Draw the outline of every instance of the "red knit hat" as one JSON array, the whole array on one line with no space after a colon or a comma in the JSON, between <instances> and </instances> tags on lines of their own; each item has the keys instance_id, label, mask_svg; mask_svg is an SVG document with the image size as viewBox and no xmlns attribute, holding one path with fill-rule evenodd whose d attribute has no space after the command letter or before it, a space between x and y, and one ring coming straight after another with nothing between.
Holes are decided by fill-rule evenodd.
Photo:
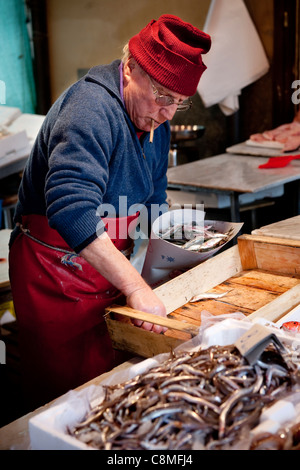
<instances>
[{"instance_id":1,"label":"red knit hat","mask_svg":"<svg viewBox=\"0 0 300 470\"><path fill-rule=\"evenodd\" d=\"M208 52L211 46L211 40L210 36L188 23L184 22L178 17L171 15L162 15L157 21L153 20L129 41L129 48L130 52L140 67L150 75L155 80L163 86L177 93L188 96L193 96L196 92L200 78L206 67L202 60L202 55Z\"/></svg>"}]
</instances>

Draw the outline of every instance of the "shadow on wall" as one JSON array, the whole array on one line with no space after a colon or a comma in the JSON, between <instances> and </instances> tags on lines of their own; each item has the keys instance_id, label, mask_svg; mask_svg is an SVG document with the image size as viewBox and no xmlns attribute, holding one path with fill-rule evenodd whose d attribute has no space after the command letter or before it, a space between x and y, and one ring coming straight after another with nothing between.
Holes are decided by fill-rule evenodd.
<instances>
[{"instance_id":1,"label":"shadow on wall","mask_svg":"<svg viewBox=\"0 0 300 470\"><path fill-rule=\"evenodd\" d=\"M217 105L209 108L205 108L200 97L197 92L192 98L193 106L188 112L177 112L171 122L172 125L200 125L205 127L204 135L196 141L188 142L184 144L184 149L179 148L178 153L184 150L189 153L192 160L203 158L223 153L228 145L228 120Z\"/></svg>"},{"instance_id":2,"label":"shadow on wall","mask_svg":"<svg viewBox=\"0 0 300 470\"><path fill-rule=\"evenodd\" d=\"M247 140L251 134L264 131L272 128L272 65L269 72L263 77L254 83L243 89L239 99L240 110L230 116L225 116L217 104L206 109L198 93L192 97L193 107L187 113L176 113L171 123L175 125L201 125L205 127L205 134L195 143L191 142L190 152L193 160L208 157L226 152L226 148L230 146Z\"/></svg>"}]
</instances>

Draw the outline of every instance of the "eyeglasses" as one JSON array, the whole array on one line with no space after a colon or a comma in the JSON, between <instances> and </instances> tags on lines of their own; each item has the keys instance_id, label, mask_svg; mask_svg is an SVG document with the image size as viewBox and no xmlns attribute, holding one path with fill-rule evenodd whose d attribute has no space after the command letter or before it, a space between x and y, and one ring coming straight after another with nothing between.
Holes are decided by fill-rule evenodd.
<instances>
[{"instance_id":1,"label":"eyeglasses","mask_svg":"<svg viewBox=\"0 0 300 470\"><path fill-rule=\"evenodd\" d=\"M177 105L177 111L185 111L189 110L192 106L192 101L189 97L188 99L181 102L176 102L176 101L172 96L166 95L159 95L159 91L158 90L153 83L151 78L148 74L147 76L148 76L152 86L153 92L156 95L155 102L160 105L163 106Z\"/></svg>"}]
</instances>

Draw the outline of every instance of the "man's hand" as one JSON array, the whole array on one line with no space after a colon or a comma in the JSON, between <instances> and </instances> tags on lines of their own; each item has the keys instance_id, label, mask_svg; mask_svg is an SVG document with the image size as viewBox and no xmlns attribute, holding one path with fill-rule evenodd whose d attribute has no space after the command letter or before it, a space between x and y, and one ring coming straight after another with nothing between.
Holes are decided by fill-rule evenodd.
<instances>
[{"instance_id":1,"label":"man's hand","mask_svg":"<svg viewBox=\"0 0 300 470\"><path fill-rule=\"evenodd\" d=\"M166 310L164 305L149 286L146 286L135 290L127 296L127 304L134 309L153 314L160 316L166 316ZM167 328L139 320L133 319L133 323L143 329L154 332L159 333L166 331Z\"/></svg>"},{"instance_id":2,"label":"man's hand","mask_svg":"<svg viewBox=\"0 0 300 470\"><path fill-rule=\"evenodd\" d=\"M151 288L142 278L136 269L132 266L130 262L114 245L106 233L104 233L89 245L81 252L81 256L85 258L95 269L125 295L127 299L127 303L131 308L161 316L166 316L166 310L164 305ZM151 330L157 333L166 332L166 328L146 322L135 320L134 324L146 330Z\"/></svg>"}]
</instances>

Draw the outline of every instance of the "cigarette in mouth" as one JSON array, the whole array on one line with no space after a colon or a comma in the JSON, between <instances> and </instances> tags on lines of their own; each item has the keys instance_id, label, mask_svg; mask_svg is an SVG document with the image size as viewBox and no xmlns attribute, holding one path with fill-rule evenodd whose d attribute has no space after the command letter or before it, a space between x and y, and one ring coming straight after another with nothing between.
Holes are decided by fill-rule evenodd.
<instances>
[{"instance_id":1,"label":"cigarette in mouth","mask_svg":"<svg viewBox=\"0 0 300 470\"><path fill-rule=\"evenodd\" d=\"M150 135L149 142L151 143L153 142L154 130L154 124L155 124L153 119L151 119L151 126Z\"/></svg>"}]
</instances>

